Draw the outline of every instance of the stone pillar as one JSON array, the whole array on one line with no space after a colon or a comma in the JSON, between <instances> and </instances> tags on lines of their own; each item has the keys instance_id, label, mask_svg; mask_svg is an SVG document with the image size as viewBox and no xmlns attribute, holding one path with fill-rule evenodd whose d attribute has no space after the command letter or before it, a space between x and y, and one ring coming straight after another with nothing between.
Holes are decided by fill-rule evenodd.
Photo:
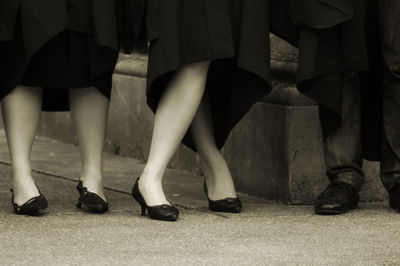
<instances>
[{"instance_id":1,"label":"stone pillar","mask_svg":"<svg viewBox=\"0 0 400 266\"><path fill-rule=\"evenodd\" d=\"M241 121L232 133L224 149L224 154L228 161L239 190L244 192L274 200L295 204L312 203L317 194L326 186L327 180L324 174L325 170L323 153L322 136L318 119L318 108L314 102L298 92L295 86L295 73L297 65L297 50L272 35L271 43L272 47L271 62L274 79L274 89L265 99L255 105L245 118Z\"/></svg>"}]
</instances>

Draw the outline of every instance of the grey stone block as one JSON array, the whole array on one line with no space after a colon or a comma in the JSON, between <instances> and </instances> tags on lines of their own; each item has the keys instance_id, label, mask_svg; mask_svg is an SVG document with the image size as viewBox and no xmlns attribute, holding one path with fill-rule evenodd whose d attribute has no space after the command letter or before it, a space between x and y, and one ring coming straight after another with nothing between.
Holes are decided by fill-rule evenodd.
<instances>
[{"instance_id":1,"label":"grey stone block","mask_svg":"<svg viewBox=\"0 0 400 266\"><path fill-rule=\"evenodd\" d=\"M224 153L236 182L238 189L244 192L273 200L277 200L289 203L298 204L312 203L313 199L327 184L324 167L322 139L317 120L318 116L315 106L311 107L291 107L282 105L259 102L252 109L233 131L224 149Z\"/></svg>"},{"instance_id":2,"label":"grey stone block","mask_svg":"<svg viewBox=\"0 0 400 266\"><path fill-rule=\"evenodd\" d=\"M224 155L227 160L238 188L240 191L272 200L282 201L291 204L311 204L318 195L328 184L325 167L323 138L320 127L317 106L289 106L259 102L252 109L236 127L231 134L223 150ZM366 182L360 194L362 201L381 201L387 199L387 194L382 185L379 178L379 163L364 161L364 169L366 176Z\"/></svg>"}]
</instances>

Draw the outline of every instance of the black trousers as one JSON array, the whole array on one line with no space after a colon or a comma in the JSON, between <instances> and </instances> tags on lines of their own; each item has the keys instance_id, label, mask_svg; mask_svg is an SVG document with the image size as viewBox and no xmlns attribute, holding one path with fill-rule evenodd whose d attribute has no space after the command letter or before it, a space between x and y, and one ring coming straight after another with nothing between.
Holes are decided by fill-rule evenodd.
<instances>
[{"instance_id":1,"label":"black trousers","mask_svg":"<svg viewBox=\"0 0 400 266\"><path fill-rule=\"evenodd\" d=\"M396 0L377 0L378 6L378 14L380 38L380 42L383 56L384 74L383 80L382 103L383 126L382 139L381 164L381 180L386 189L390 190L396 181L400 179L400 1ZM361 168L362 164L361 125L361 107L359 79L355 73L347 76L345 83L343 94L343 124L336 132L327 138L325 148L325 156L328 176L332 182L337 181L347 182L360 190L364 182L364 175Z\"/></svg>"}]
</instances>

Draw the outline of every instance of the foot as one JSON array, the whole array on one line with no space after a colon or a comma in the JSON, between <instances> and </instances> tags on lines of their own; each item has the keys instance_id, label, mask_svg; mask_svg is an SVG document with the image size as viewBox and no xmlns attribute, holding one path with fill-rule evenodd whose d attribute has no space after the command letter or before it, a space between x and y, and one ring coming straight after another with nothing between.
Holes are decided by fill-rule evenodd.
<instances>
[{"instance_id":1,"label":"foot","mask_svg":"<svg viewBox=\"0 0 400 266\"><path fill-rule=\"evenodd\" d=\"M213 201L226 199L227 198L237 198L237 196L232 178L229 170L224 160L219 163L213 166L208 166L210 165L203 164L203 169L206 180L206 182L208 193L208 198Z\"/></svg>"},{"instance_id":2,"label":"foot","mask_svg":"<svg viewBox=\"0 0 400 266\"><path fill-rule=\"evenodd\" d=\"M41 194L28 200L28 201L21 205L16 204L14 200L14 193L13 189L10 189L11 193L12 193L12 197L11 201L15 214L22 215L29 215L33 216L37 215L40 211L45 209L48 207L48 203L46 198Z\"/></svg>"},{"instance_id":3,"label":"foot","mask_svg":"<svg viewBox=\"0 0 400 266\"><path fill-rule=\"evenodd\" d=\"M218 178L210 178L206 177L206 183L208 191L208 198L213 201L220 200L228 198L237 198L237 195L234 186L232 178L228 177L219 176Z\"/></svg>"},{"instance_id":4,"label":"foot","mask_svg":"<svg viewBox=\"0 0 400 266\"><path fill-rule=\"evenodd\" d=\"M330 184L317 198L315 205L315 214L328 215L344 214L350 210L358 207L359 195L358 191L351 185L347 183L341 182L336 182Z\"/></svg>"},{"instance_id":5,"label":"foot","mask_svg":"<svg viewBox=\"0 0 400 266\"><path fill-rule=\"evenodd\" d=\"M135 183L132 189L131 193L133 197L141 206L141 212L142 216L146 216L146 210L147 210L149 218L157 220L166 221L177 221L177 220L179 216L179 212L177 208L169 204L156 205L152 206L148 206L139 188L139 186L140 178L138 178Z\"/></svg>"},{"instance_id":6,"label":"foot","mask_svg":"<svg viewBox=\"0 0 400 266\"><path fill-rule=\"evenodd\" d=\"M86 191L91 192L96 194L106 202L108 202L104 193L104 189L101 176L100 179L97 174L95 177L88 177L90 176L81 177L80 181L82 181L82 187L88 188L86 189L88 190Z\"/></svg>"},{"instance_id":7,"label":"foot","mask_svg":"<svg viewBox=\"0 0 400 266\"><path fill-rule=\"evenodd\" d=\"M14 203L20 206L21 206L25 203L31 199L40 195L40 193L31 175L26 175L22 176L18 175L19 176L15 175L13 177L14 182L13 186L14 196Z\"/></svg>"},{"instance_id":8,"label":"foot","mask_svg":"<svg viewBox=\"0 0 400 266\"><path fill-rule=\"evenodd\" d=\"M400 212L400 181L399 179L390 191L389 194L389 201L390 207Z\"/></svg>"},{"instance_id":9,"label":"foot","mask_svg":"<svg viewBox=\"0 0 400 266\"><path fill-rule=\"evenodd\" d=\"M138 187L147 205L151 207L153 206L164 205L171 205L166 198L166 197L163 190L161 181L155 181L154 179L145 177L143 174L140 178L138 183Z\"/></svg>"},{"instance_id":10,"label":"foot","mask_svg":"<svg viewBox=\"0 0 400 266\"><path fill-rule=\"evenodd\" d=\"M84 205L90 212L99 213L104 213L108 211L109 207L108 202L95 193L88 191L88 189L87 188L83 186L82 182L80 181L76 187L79 193L79 198L77 206L80 210Z\"/></svg>"}]
</instances>

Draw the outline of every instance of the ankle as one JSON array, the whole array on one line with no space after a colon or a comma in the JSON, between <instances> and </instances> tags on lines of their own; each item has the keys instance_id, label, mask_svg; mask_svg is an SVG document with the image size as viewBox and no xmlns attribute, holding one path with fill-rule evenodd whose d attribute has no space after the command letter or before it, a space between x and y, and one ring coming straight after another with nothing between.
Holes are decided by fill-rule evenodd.
<instances>
[{"instance_id":1,"label":"ankle","mask_svg":"<svg viewBox=\"0 0 400 266\"><path fill-rule=\"evenodd\" d=\"M15 178L24 178L28 177L32 178L32 171L31 167L27 167L27 166L22 167L14 166L13 164L12 171L12 176Z\"/></svg>"},{"instance_id":2,"label":"ankle","mask_svg":"<svg viewBox=\"0 0 400 266\"><path fill-rule=\"evenodd\" d=\"M148 206L153 206L160 205L164 204L171 205L166 198L166 196L163 189L162 183L162 179L156 178L153 177L155 176L141 174L140 178L138 181L138 189L145 201Z\"/></svg>"},{"instance_id":3,"label":"ankle","mask_svg":"<svg viewBox=\"0 0 400 266\"><path fill-rule=\"evenodd\" d=\"M80 179L83 182L92 182L101 183L102 181L102 170L97 168L93 168L95 169L83 169Z\"/></svg>"},{"instance_id":4,"label":"ankle","mask_svg":"<svg viewBox=\"0 0 400 266\"><path fill-rule=\"evenodd\" d=\"M32 187L36 186L33 178L31 173L25 172L19 172L17 173L13 172L12 175L13 179L13 183L14 187L28 187L32 186Z\"/></svg>"},{"instance_id":5,"label":"ankle","mask_svg":"<svg viewBox=\"0 0 400 266\"><path fill-rule=\"evenodd\" d=\"M141 183L150 182L161 182L162 179L164 174L164 171L158 170L155 171L155 170L146 167L141 174L139 182Z\"/></svg>"},{"instance_id":6,"label":"ankle","mask_svg":"<svg viewBox=\"0 0 400 266\"><path fill-rule=\"evenodd\" d=\"M90 191L91 189L98 190L103 190L103 182L102 178L92 178L84 177L86 178L81 177L80 181L82 182L83 187L87 187Z\"/></svg>"},{"instance_id":7,"label":"ankle","mask_svg":"<svg viewBox=\"0 0 400 266\"><path fill-rule=\"evenodd\" d=\"M205 167L204 170L205 179L208 190L208 197L212 200L216 200L223 199L228 197L233 198L237 196L233 180L229 170L225 162L224 164L217 166L209 167Z\"/></svg>"},{"instance_id":8,"label":"ankle","mask_svg":"<svg viewBox=\"0 0 400 266\"><path fill-rule=\"evenodd\" d=\"M40 195L39 189L37 187L33 179L29 180L30 179L25 179L25 180L21 182L18 180L14 180L13 186L13 190L14 203L21 205L28 201L30 199Z\"/></svg>"}]
</instances>

